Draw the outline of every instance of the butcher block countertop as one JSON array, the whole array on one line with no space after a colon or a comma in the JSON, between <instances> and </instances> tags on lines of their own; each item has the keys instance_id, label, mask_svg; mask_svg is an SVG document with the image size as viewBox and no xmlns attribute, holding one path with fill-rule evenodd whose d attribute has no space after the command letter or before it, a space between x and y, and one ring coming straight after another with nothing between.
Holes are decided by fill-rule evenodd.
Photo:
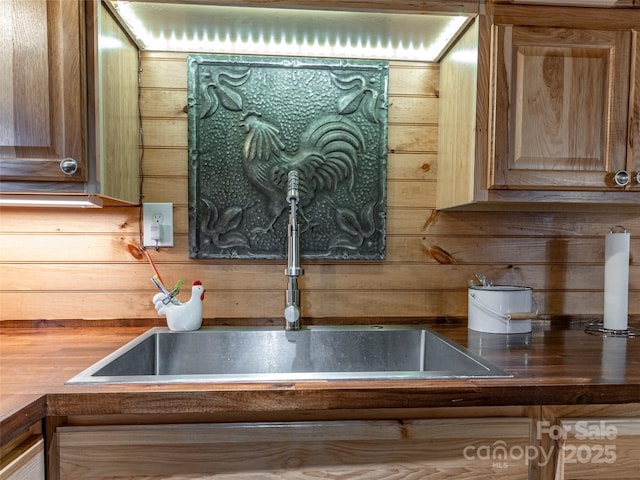
<instances>
[{"instance_id":1,"label":"butcher block countertop","mask_svg":"<svg viewBox=\"0 0 640 480\"><path fill-rule=\"evenodd\" d=\"M510 378L462 380L458 379L375 381L313 381L278 383L213 383L158 385L64 385L65 381L150 328L149 324L138 326L90 326L89 322L68 326L43 326L46 322L25 327L18 321L0 325L0 432L4 443L45 416L91 415L196 414L255 415L256 419L280 412L325 412L333 410L352 411L366 409L534 405L610 404L640 402L640 338L623 339L590 335L584 332L585 321L534 321L534 331L528 336L508 336L476 333L468 330L463 322L441 321L427 324L435 330L493 362L514 377Z\"/></svg>"}]
</instances>

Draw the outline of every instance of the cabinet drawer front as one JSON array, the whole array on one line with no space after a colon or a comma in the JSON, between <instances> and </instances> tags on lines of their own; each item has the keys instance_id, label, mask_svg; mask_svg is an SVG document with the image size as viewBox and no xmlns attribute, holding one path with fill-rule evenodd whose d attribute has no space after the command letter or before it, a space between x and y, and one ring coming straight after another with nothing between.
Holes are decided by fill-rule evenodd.
<instances>
[{"instance_id":1,"label":"cabinet drawer front","mask_svg":"<svg viewBox=\"0 0 640 480\"><path fill-rule=\"evenodd\" d=\"M566 479L585 480L590 479L599 480L603 478L612 479L624 479L637 478L638 472L638 458L640 458L640 419L627 418L623 419L590 419L581 419L562 420L559 424L561 429L554 432L558 440L558 459L556 467L556 480Z\"/></svg>"},{"instance_id":2,"label":"cabinet drawer front","mask_svg":"<svg viewBox=\"0 0 640 480\"><path fill-rule=\"evenodd\" d=\"M44 441L41 435L34 435L13 451L3 456L0 466L0 480L44 480L45 474Z\"/></svg>"},{"instance_id":3,"label":"cabinet drawer front","mask_svg":"<svg viewBox=\"0 0 640 480\"><path fill-rule=\"evenodd\" d=\"M529 418L492 418L488 419L441 419L435 420L310 422L278 424L216 424L84 427L61 427L57 433L60 454L61 479L159 476L163 478L177 478L181 475L188 475L192 478L337 478L381 479L386 478L500 478L526 478L529 468L524 458L512 459L507 457L509 451L525 452L529 444L531 425Z\"/></svg>"}]
</instances>

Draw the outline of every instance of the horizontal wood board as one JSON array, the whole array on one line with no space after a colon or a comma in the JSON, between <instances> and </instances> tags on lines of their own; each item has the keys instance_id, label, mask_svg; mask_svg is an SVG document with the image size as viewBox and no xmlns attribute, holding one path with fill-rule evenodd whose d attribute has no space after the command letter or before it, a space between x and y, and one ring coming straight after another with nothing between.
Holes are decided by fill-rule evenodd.
<instances>
[{"instance_id":1,"label":"horizontal wood board","mask_svg":"<svg viewBox=\"0 0 640 480\"><path fill-rule=\"evenodd\" d=\"M436 212L435 201L438 143L438 64L393 61L390 66L387 237L387 260L366 262L316 261L303 263L306 274L301 278L303 318L358 317L434 317L467 315L466 288L475 273L484 273L496 283L532 286L542 314L552 315L601 314L603 309L604 237L613 225L624 225L631 234L630 300L640 292L638 253L640 249L640 213L607 209L596 213L527 211L509 212ZM113 207L90 211L58 210L6 209L0 210L0 320L156 318L156 313L150 301L155 291L149 279L153 273L139 249L139 207ZM150 252L167 284L183 279L187 285L199 278L205 285L204 315L208 318L281 318L286 286L282 261L189 260L188 255L188 212L186 82L186 54L151 52L142 54L140 105L143 131L142 186L143 202L174 202L175 247ZM640 314L640 304L630 301L629 313Z\"/></svg>"}]
</instances>

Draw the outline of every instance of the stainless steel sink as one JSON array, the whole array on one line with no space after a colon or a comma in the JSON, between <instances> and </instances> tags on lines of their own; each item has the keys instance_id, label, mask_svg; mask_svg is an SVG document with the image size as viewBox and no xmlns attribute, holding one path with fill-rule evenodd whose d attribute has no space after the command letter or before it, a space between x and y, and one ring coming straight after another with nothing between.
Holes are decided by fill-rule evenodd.
<instances>
[{"instance_id":1,"label":"stainless steel sink","mask_svg":"<svg viewBox=\"0 0 640 480\"><path fill-rule=\"evenodd\" d=\"M157 383L322 380L357 379L412 379L510 377L507 373L452 341L425 327L415 326L313 326L297 331L286 331L280 327L209 327L191 332L172 332L165 328L152 328L68 381L67 384Z\"/></svg>"}]
</instances>

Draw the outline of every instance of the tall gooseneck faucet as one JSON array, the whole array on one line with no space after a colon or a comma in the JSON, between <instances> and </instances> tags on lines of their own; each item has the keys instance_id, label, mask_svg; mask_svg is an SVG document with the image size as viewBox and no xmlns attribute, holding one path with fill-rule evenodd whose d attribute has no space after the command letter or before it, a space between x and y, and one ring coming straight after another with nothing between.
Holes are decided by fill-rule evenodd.
<instances>
[{"instance_id":1,"label":"tall gooseneck faucet","mask_svg":"<svg viewBox=\"0 0 640 480\"><path fill-rule=\"evenodd\" d=\"M300 291L298 287L298 277L304 274L304 270L300 266L299 229L297 219L297 206L299 198L298 186L299 182L298 174L297 170L293 170L288 173L287 203L289 201L290 208L288 226L288 242L287 253L288 263L284 273L288 278L288 285L286 293L286 304L284 312L285 324L285 330L300 330Z\"/></svg>"}]
</instances>

